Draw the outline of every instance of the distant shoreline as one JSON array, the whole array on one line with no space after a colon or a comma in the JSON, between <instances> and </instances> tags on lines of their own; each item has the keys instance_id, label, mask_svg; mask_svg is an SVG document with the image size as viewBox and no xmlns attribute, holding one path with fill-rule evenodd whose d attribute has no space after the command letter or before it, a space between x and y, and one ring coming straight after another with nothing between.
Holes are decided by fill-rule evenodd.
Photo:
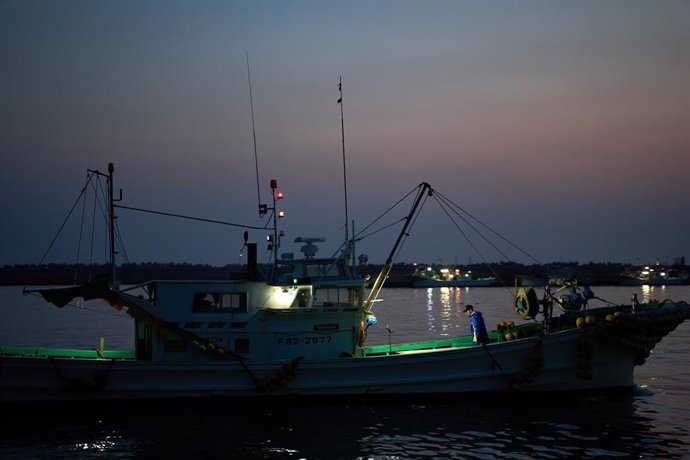
<instances>
[{"instance_id":1,"label":"distant shoreline","mask_svg":"<svg viewBox=\"0 0 690 460\"><path fill-rule=\"evenodd\" d=\"M604 263L577 264L573 263L556 263L543 265L526 265L511 263L496 263L489 268L485 265L471 265L463 266L463 270L470 270L477 276L491 276L500 279L497 284L513 286L518 275L545 278L548 272L560 268L568 268L572 277L582 284L595 285L640 285L638 281L623 275L624 271L629 271L635 268L628 264ZM116 270L118 278L122 284L139 284L158 279L175 280L237 280L246 279L246 266L230 265L219 267L198 264L176 263L141 263L118 266ZM85 282L92 277L108 273L108 266L102 265L47 264L42 266L34 265L17 265L0 267L0 285L7 286L48 285L71 285ZM415 264L400 263L395 265L386 283L386 287L411 287ZM381 265L370 265L359 269L361 275L376 275L380 269Z\"/></svg>"}]
</instances>

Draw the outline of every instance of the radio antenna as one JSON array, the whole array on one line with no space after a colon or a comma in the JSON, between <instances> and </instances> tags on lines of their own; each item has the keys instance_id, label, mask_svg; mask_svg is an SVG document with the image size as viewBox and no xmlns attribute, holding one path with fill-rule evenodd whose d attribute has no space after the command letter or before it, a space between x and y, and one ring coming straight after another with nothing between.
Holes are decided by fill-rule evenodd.
<instances>
[{"instance_id":1,"label":"radio antenna","mask_svg":"<svg viewBox=\"0 0 690 460\"><path fill-rule=\"evenodd\" d=\"M248 79L250 100L252 127L253 143L255 159L256 180L257 184L257 194L259 209L259 214L262 218L265 212L262 213L262 206L260 190L259 170L255 126L255 121L253 105L253 99L251 82L249 60L248 55L248 51L245 51L246 55L246 59Z\"/></svg>"},{"instance_id":2,"label":"radio antenna","mask_svg":"<svg viewBox=\"0 0 690 460\"><path fill-rule=\"evenodd\" d=\"M345 242L348 242L349 238L348 224L349 220L348 215L348 203L346 165L345 158L345 149L344 130L344 126L342 86L342 78L340 75L339 80L338 88L340 95L340 97L337 102L340 106L341 118L341 129L342 151L343 165L344 187L345 215Z\"/></svg>"}]
</instances>

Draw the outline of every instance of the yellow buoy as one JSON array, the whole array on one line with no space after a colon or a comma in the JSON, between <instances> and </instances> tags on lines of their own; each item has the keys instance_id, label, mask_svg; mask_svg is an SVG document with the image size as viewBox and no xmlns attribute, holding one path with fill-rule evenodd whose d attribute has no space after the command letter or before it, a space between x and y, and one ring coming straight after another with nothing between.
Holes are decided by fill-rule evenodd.
<instances>
[{"instance_id":1,"label":"yellow buoy","mask_svg":"<svg viewBox=\"0 0 690 460\"><path fill-rule=\"evenodd\" d=\"M508 341L512 341L513 339L513 334L509 332L505 334L505 340Z\"/></svg>"},{"instance_id":2,"label":"yellow buoy","mask_svg":"<svg viewBox=\"0 0 690 460\"><path fill-rule=\"evenodd\" d=\"M518 339L520 338L520 334L517 330L513 332L513 337L514 339Z\"/></svg>"},{"instance_id":3,"label":"yellow buoy","mask_svg":"<svg viewBox=\"0 0 690 460\"><path fill-rule=\"evenodd\" d=\"M585 320L586 324L591 325L596 323L596 318L593 316L586 316Z\"/></svg>"},{"instance_id":4,"label":"yellow buoy","mask_svg":"<svg viewBox=\"0 0 690 460\"><path fill-rule=\"evenodd\" d=\"M585 319L582 317L578 317L576 320L576 326L578 327L582 327L585 323Z\"/></svg>"},{"instance_id":5,"label":"yellow buoy","mask_svg":"<svg viewBox=\"0 0 690 460\"><path fill-rule=\"evenodd\" d=\"M615 316L612 314L607 314L606 317L606 321L612 322L613 320L614 322Z\"/></svg>"}]
</instances>

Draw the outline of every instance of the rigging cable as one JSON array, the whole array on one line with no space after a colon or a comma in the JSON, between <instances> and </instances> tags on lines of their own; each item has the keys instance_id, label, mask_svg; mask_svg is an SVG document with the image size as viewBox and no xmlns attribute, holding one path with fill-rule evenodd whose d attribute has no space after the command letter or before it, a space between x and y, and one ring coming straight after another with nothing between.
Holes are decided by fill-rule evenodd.
<instances>
[{"instance_id":1,"label":"rigging cable","mask_svg":"<svg viewBox=\"0 0 690 460\"><path fill-rule=\"evenodd\" d=\"M44 253L39 263L39 266L43 264L48 254L54 245L57 239L64 228L75 209L85 192L91 177L89 177L85 186L82 188L80 193L64 220L62 224L55 235L53 239ZM33 279L32 277L29 284L33 284Z\"/></svg>"},{"instance_id":2,"label":"rigging cable","mask_svg":"<svg viewBox=\"0 0 690 460\"><path fill-rule=\"evenodd\" d=\"M108 224L108 216L105 210L106 193L103 187L103 182L99 173L96 173L96 180L92 183L94 204L93 202L93 217L92 242L95 235L96 212L97 206L101 213L101 217L105 227L107 228ZM108 238L103 238L103 260L108 261ZM92 244L92 253L93 251L93 242ZM89 272L89 278L91 275Z\"/></svg>"},{"instance_id":3,"label":"rigging cable","mask_svg":"<svg viewBox=\"0 0 690 460\"><path fill-rule=\"evenodd\" d=\"M95 236L96 207L101 212L101 216L104 227L108 229L108 212L106 211L107 205L107 194L104 188L101 178L102 174L96 172L96 181L92 184L94 201L93 210L94 229L93 233ZM103 260L108 261L108 238L103 238ZM89 277L91 277L91 273L89 273Z\"/></svg>"},{"instance_id":4,"label":"rigging cable","mask_svg":"<svg viewBox=\"0 0 690 460\"><path fill-rule=\"evenodd\" d=\"M453 223L458 231L459 231L468 243L480 257L484 263L505 288L509 288L500 276L496 272L491 265L486 259L481 251L476 246L469 237L462 229L449 213L446 207L439 199L435 197L437 202L443 211ZM500 253L509 260L509 258L504 254L494 245L489 241L480 233L462 216L458 214L459 217L481 236Z\"/></svg>"},{"instance_id":5,"label":"rigging cable","mask_svg":"<svg viewBox=\"0 0 690 460\"><path fill-rule=\"evenodd\" d=\"M369 224L357 233L357 237L363 233L367 230L388 213L417 190L419 189L419 185L410 191L394 204L381 214ZM385 227L384 228L388 228L396 223L406 220L404 217L392 224ZM383 228L365 236L366 237L383 229ZM364 237L362 237L358 239L360 240ZM352 238L355 238L354 234Z\"/></svg>"},{"instance_id":6,"label":"rigging cable","mask_svg":"<svg viewBox=\"0 0 690 460\"><path fill-rule=\"evenodd\" d=\"M257 192L259 208L261 209L261 204L260 184L259 175L258 158L256 138L255 125L252 90L249 64L248 51L245 51L246 57L248 79L250 100L252 127L253 142L255 159L255 164L257 187ZM260 218L264 216L259 211Z\"/></svg>"},{"instance_id":7,"label":"rigging cable","mask_svg":"<svg viewBox=\"0 0 690 460\"><path fill-rule=\"evenodd\" d=\"M109 221L109 213L108 209L109 194L105 189L105 187L108 183L108 178L101 182L101 176L99 173L98 182L99 189L95 191L95 197L98 201L98 205L101 212L102 219L104 226L106 238L103 239L103 259L106 264L110 257L109 245L107 236L110 230Z\"/></svg>"},{"instance_id":8,"label":"rigging cable","mask_svg":"<svg viewBox=\"0 0 690 460\"><path fill-rule=\"evenodd\" d=\"M107 194L104 188L103 182L101 181L101 177L99 174L97 182L98 188L93 191L95 192L94 196L97 201L105 227L108 228L108 213L106 212ZM107 238L104 238L103 243L103 259L107 264L108 256L108 243Z\"/></svg>"},{"instance_id":9,"label":"rigging cable","mask_svg":"<svg viewBox=\"0 0 690 460\"><path fill-rule=\"evenodd\" d=\"M121 231L117 222L116 220L115 225L115 232L117 245L124 262L129 263L130 263L124 243L124 241L122 237Z\"/></svg>"},{"instance_id":10,"label":"rigging cable","mask_svg":"<svg viewBox=\"0 0 690 460\"><path fill-rule=\"evenodd\" d=\"M85 193L82 197L82 213L80 223L80 227L78 239L76 261L75 259L73 284L76 285L78 276L78 267L80 258L82 238L83 236L84 221L86 205L86 197ZM90 180L89 175L91 173L87 172L87 177L85 187L87 187Z\"/></svg>"},{"instance_id":11,"label":"rigging cable","mask_svg":"<svg viewBox=\"0 0 690 460\"><path fill-rule=\"evenodd\" d=\"M406 241L412 228L415 224L420 215L426 201L429 197L429 193L425 196L424 196L418 209L416 213L413 217L404 239L401 242L394 256L394 260L397 260L397 257ZM422 188L420 184L418 193L423 193ZM430 189L431 192L434 192L434 189Z\"/></svg>"},{"instance_id":12,"label":"rigging cable","mask_svg":"<svg viewBox=\"0 0 690 460\"><path fill-rule=\"evenodd\" d=\"M97 197L94 193L94 199L92 213L91 239L90 243L89 264L88 276L90 280L92 274L91 271L91 266L93 262L94 243L95 235L96 210L97 202ZM96 179L99 180L101 179ZM93 188L93 183L92 186Z\"/></svg>"},{"instance_id":13,"label":"rigging cable","mask_svg":"<svg viewBox=\"0 0 690 460\"><path fill-rule=\"evenodd\" d=\"M370 314L383 286L383 282L378 283L382 276L384 280L390 272L394 261L397 257L409 234L410 230L416 221L426 200L433 191L428 184L423 183L416 187L417 192L414 201L414 205L404 220L410 219L410 222L407 222L407 228L403 227L404 233L400 234L386 262L373 287L365 304L365 309L364 313ZM424 197L420 196L426 191L428 194ZM406 197L412 193L411 192L406 195ZM411 214L416 211L416 215ZM415 205L417 208L415 211Z\"/></svg>"},{"instance_id":14,"label":"rigging cable","mask_svg":"<svg viewBox=\"0 0 690 460\"><path fill-rule=\"evenodd\" d=\"M360 237L356 238L356 241L360 241L373 235L387 229L392 227L404 221L406 219L403 217L398 220L378 229Z\"/></svg>"},{"instance_id":15,"label":"rigging cable","mask_svg":"<svg viewBox=\"0 0 690 460\"><path fill-rule=\"evenodd\" d=\"M464 209L453 202L442 194L439 194L440 197L451 206L464 213L465 214L505 242L539 265L543 265L543 263L520 247L496 231L480 220ZM476 232L481 235L481 233L475 229ZM511 258L506 258L509 260Z\"/></svg>"},{"instance_id":16,"label":"rigging cable","mask_svg":"<svg viewBox=\"0 0 690 460\"><path fill-rule=\"evenodd\" d=\"M267 226L261 227L245 225L210 219L194 217L171 213L150 210L121 205L114 205L114 207L124 209L146 213L161 215L165 216L197 221L211 223L242 228L249 229L265 230Z\"/></svg>"},{"instance_id":17,"label":"rigging cable","mask_svg":"<svg viewBox=\"0 0 690 460\"><path fill-rule=\"evenodd\" d=\"M511 258L508 256L487 238L474 226L465 218L457 212L454 211L454 213L483 239L491 246L501 255L508 260ZM469 237L461 230L456 222L450 215L446 207L449 204L445 203L441 203L438 199L437 202L444 211L455 225L461 232L469 242ZM472 245L476 252L481 256L483 260L487 263L481 253L476 247L477 246Z\"/></svg>"},{"instance_id":18,"label":"rigging cable","mask_svg":"<svg viewBox=\"0 0 690 460\"><path fill-rule=\"evenodd\" d=\"M492 273L509 292L511 297L514 295L511 289L498 274L493 267L475 245L468 236L460 227L448 212L445 206L447 206L474 231L492 247L499 253L508 260L512 260L504 253L480 231L458 212L458 209L488 230L539 264L541 264L538 260L484 223L440 193L438 193L444 204L443 206L437 197L437 202L442 209L467 241L471 245L475 251L482 259L484 263Z\"/></svg>"}]
</instances>

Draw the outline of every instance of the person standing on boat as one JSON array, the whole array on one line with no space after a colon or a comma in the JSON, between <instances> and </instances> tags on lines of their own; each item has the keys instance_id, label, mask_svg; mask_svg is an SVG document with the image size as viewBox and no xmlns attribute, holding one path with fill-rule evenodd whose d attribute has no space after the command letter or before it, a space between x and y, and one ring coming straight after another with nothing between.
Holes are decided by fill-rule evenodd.
<instances>
[{"instance_id":1,"label":"person standing on boat","mask_svg":"<svg viewBox=\"0 0 690 460\"><path fill-rule=\"evenodd\" d=\"M469 304L465 306L464 311L467 315L469 319L473 343L473 345L479 345L489 342L488 334L482 314L478 311L474 310L473 306Z\"/></svg>"}]
</instances>

